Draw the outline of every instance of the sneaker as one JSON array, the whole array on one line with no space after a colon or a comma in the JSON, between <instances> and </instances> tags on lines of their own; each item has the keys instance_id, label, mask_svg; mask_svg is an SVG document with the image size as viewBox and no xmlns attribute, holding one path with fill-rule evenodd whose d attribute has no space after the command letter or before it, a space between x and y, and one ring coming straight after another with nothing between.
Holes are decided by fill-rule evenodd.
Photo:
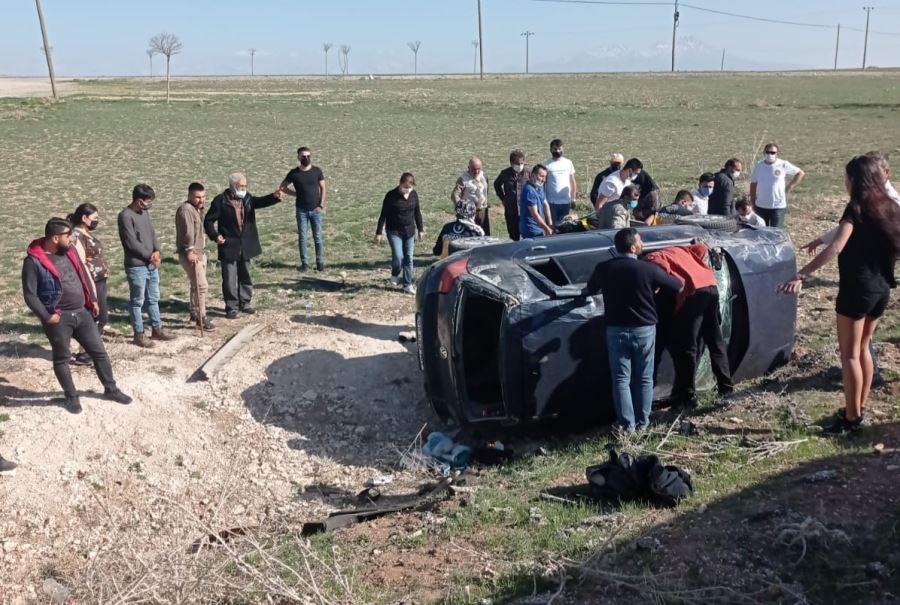
<instances>
[{"instance_id":1,"label":"sneaker","mask_svg":"<svg viewBox=\"0 0 900 605\"><path fill-rule=\"evenodd\" d=\"M303 273L303 272L307 272L309 268L308 264L303 263L297 267L297 271Z\"/></svg>"},{"instance_id":2,"label":"sneaker","mask_svg":"<svg viewBox=\"0 0 900 605\"><path fill-rule=\"evenodd\" d=\"M316 266L316 270L320 272L325 270L325 266L326 267L324 262L317 262Z\"/></svg>"},{"instance_id":3,"label":"sneaker","mask_svg":"<svg viewBox=\"0 0 900 605\"><path fill-rule=\"evenodd\" d=\"M865 415L865 408L862 407L860 417L855 424L862 426L866 424ZM841 408L836 412L836 416L846 420L846 408Z\"/></svg>"},{"instance_id":4,"label":"sneaker","mask_svg":"<svg viewBox=\"0 0 900 605\"><path fill-rule=\"evenodd\" d=\"M410 294L416 294L417 290L416 291L416 286L412 284L409 285L404 287L403 291Z\"/></svg>"},{"instance_id":5,"label":"sneaker","mask_svg":"<svg viewBox=\"0 0 900 605\"><path fill-rule=\"evenodd\" d=\"M151 337L153 340L166 341L170 341L175 339L176 337L164 331L162 327L158 328L152 328Z\"/></svg>"},{"instance_id":6,"label":"sneaker","mask_svg":"<svg viewBox=\"0 0 900 605\"><path fill-rule=\"evenodd\" d=\"M225 315L226 319L232 320L238 318L239 314L240 313L236 310L228 310Z\"/></svg>"},{"instance_id":7,"label":"sneaker","mask_svg":"<svg viewBox=\"0 0 900 605\"><path fill-rule=\"evenodd\" d=\"M71 362L72 365L81 366L89 366L93 365L92 359L89 354L84 351L77 353Z\"/></svg>"},{"instance_id":8,"label":"sneaker","mask_svg":"<svg viewBox=\"0 0 900 605\"><path fill-rule=\"evenodd\" d=\"M252 306L248 305L245 306L241 308L241 312L246 313L244 314L252 315L256 313L256 311Z\"/></svg>"},{"instance_id":9,"label":"sneaker","mask_svg":"<svg viewBox=\"0 0 900 605\"><path fill-rule=\"evenodd\" d=\"M391 284L396 286L400 284L401 278L399 275L395 276L392 275L389 280Z\"/></svg>"},{"instance_id":10,"label":"sneaker","mask_svg":"<svg viewBox=\"0 0 900 605\"><path fill-rule=\"evenodd\" d=\"M79 395L73 395L71 396L65 396L64 404L63 406L66 410L72 414L77 414L81 413L83 409L81 405Z\"/></svg>"},{"instance_id":11,"label":"sneaker","mask_svg":"<svg viewBox=\"0 0 900 605\"><path fill-rule=\"evenodd\" d=\"M204 318L202 323L204 331L210 331L215 329L215 327L212 321L208 318Z\"/></svg>"},{"instance_id":12,"label":"sneaker","mask_svg":"<svg viewBox=\"0 0 900 605\"><path fill-rule=\"evenodd\" d=\"M125 405L132 403L133 399L129 396L117 388L116 389L112 389L104 391L104 398Z\"/></svg>"},{"instance_id":13,"label":"sneaker","mask_svg":"<svg viewBox=\"0 0 900 605\"><path fill-rule=\"evenodd\" d=\"M13 476L16 472L17 466L14 462L7 460L0 456L0 476Z\"/></svg>"},{"instance_id":14,"label":"sneaker","mask_svg":"<svg viewBox=\"0 0 900 605\"><path fill-rule=\"evenodd\" d=\"M863 418L861 417L854 421L848 421L845 415L837 413L831 423L823 428L823 433L830 436L842 436L860 430L863 425Z\"/></svg>"},{"instance_id":15,"label":"sneaker","mask_svg":"<svg viewBox=\"0 0 900 605\"><path fill-rule=\"evenodd\" d=\"M134 344L142 348L152 348L156 345L149 338L145 338L144 332L138 332L134 334L133 341Z\"/></svg>"}]
</instances>

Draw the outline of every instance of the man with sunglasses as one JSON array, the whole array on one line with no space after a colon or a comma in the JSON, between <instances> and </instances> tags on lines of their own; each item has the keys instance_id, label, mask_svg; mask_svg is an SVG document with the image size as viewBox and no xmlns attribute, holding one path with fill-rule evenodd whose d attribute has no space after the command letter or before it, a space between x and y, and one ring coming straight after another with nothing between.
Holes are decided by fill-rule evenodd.
<instances>
[{"instance_id":1,"label":"man with sunglasses","mask_svg":"<svg viewBox=\"0 0 900 605\"><path fill-rule=\"evenodd\" d=\"M123 404L130 404L133 399L117 388L110 361L93 318L99 313L99 306L85 268L71 243L72 224L61 218L51 218L45 226L45 237L34 240L28 247L22 270L22 282L25 304L40 319L51 346L54 372L64 392L66 410L75 415L83 410L70 371L70 341L74 337L92 359L96 373L104 387L104 398Z\"/></svg>"},{"instance_id":2,"label":"man with sunglasses","mask_svg":"<svg viewBox=\"0 0 900 605\"><path fill-rule=\"evenodd\" d=\"M785 217L787 205L787 194L792 192L805 176L804 171L789 162L778 157L779 147L773 143L768 143L764 149L764 159L756 163L752 171L750 179L750 200L756 212L765 222L767 226L781 228L785 227ZM786 183L789 177L790 181Z\"/></svg>"}]
</instances>

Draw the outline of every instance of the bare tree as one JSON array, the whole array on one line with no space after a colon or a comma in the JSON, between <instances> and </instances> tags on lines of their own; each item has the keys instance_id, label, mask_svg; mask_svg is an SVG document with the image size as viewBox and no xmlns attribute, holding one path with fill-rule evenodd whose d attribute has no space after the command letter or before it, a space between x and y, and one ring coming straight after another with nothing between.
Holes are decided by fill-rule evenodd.
<instances>
[{"instance_id":1,"label":"bare tree","mask_svg":"<svg viewBox=\"0 0 900 605\"><path fill-rule=\"evenodd\" d=\"M250 48L247 52L250 57L251 67L251 77L255 76L254 75L254 59L256 52L257 54L257 49L255 48Z\"/></svg>"},{"instance_id":2,"label":"bare tree","mask_svg":"<svg viewBox=\"0 0 900 605\"><path fill-rule=\"evenodd\" d=\"M417 57L419 49L421 45L421 41L408 41L408 46L414 54L414 76L417 76Z\"/></svg>"},{"instance_id":3,"label":"bare tree","mask_svg":"<svg viewBox=\"0 0 900 605\"><path fill-rule=\"evenodd\" d=\"M479 39L472 39L472 45L474 49L473 69L473 73L477 73L478 50L479 46Z\"/></svg>"},{"instance_id":4,"label":"bare tree","mask_svg":"<svg viewBox=\"0 0 900 605\"><path fill-rule=\"evenodd\" d=\"M153 56L157 53L152 48L148 48L145 52L149 59L150 69L150 78L154 77L153 76Z\"/></svg>"},{"instance_id":5,"label":"bare tree","mask_svg":"<svg viewBox=\"0 0 900 605\"><path fill-rule=\"evenodd\" d=\"M332 43L328 42L323 43L322 47L325 54L325 76L328 77L328 54L333 45Z\"/></svg>"},{"instance_id":6,"label":"bare tree","mask_svg":"<svg viewBox=\"0 0 900 605\"><path fill-rule=\"evenodd\" d=\"M341 71L342 75L346 75L350 73L349 62L349 56L351 49L351 45L342 45L340 48L339 60L339 64Z\"/></svg>"},{"instance_id":7,"label":"bare tree","mask_svg":"<svg viewBox=\"0 0 900 605\"><path fill-rule=\"evenodd\" d=\"M149 42L149 49L166 57L166 102L170 103L170 63L172 56L179 54L183 50L183 45L179 38L173 34L164 32L153 36Z\"/></svg>"}]
</instances>

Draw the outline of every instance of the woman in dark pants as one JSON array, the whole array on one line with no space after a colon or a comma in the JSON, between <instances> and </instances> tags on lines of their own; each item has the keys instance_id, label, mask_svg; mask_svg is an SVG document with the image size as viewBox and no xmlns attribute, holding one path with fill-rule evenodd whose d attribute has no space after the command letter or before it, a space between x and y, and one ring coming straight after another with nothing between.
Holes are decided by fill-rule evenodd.
<instances>
[{"instance_id":1,"label":"woman in dark pants","mask_svg":"<svg viewBox=\"0 0 900 605\"><path fill-rule=\"evenodd\" d=\"M869 350L869 343L889 300L890 289L898 285L894 273L896 260L900 253L900 207L887 196L877 160L862 155L851 160L846 167L845 186L851 197L841 218L836 236L832 243L800 270L794 279L783 284L782 291L799 294L804 279L838 255L839 289L836 302L837 330L841 357L845 406L825 430L832 434L841 434L858 429L862 424L865 405L872 384L873 362Z\"/></svg>"},{"instance_id":2,"label":"woman in dark pants","mask_svg":"<svg viewBox=\"0 0 900 605\"><path fill-rule=\"evenodd\" d=\"M102 243L92 234L99 224L99 216L98 209L93 204L83 203L77 207L73 214L69 215L68 219L73 226L73 243L93 282L97 301L100 309L96 320L101 336L104 326L108 323L107 282L109 267L105 257ZM75 357L73 364L78 365L91 365L92 361L87 353L82 350Z\"/></svg>"},{"instance_id":3,"label":"woman in dark pants","mask_svg":"<svg viewBox=\"0 0 900 605\"><path fill-rule=\"evenodd\" d=\"M375 241L380 243L383 239L382 231L386 228L391 250L391 282L401 286L407 293L415 293L413 282L413 258L416 238L421 239L425 232L417 193L415 189L415 178L410 172L401 174L399 186L391 190L385 195L376 230Z\"/></svg>"}]
</instances>

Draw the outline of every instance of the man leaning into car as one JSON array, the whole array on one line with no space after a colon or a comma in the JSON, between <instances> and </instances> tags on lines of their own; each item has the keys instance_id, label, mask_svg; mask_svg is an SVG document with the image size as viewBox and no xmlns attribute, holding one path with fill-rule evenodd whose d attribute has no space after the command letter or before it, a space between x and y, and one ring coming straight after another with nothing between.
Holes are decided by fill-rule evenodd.
<instances>
[{"instance_id":1,"label":"man leaning into car","mask_svg":"<svg viewBox=\"0 0 900 605\"><path fill-rule=\"evenodd\" d=\"M682 280L668 274L657 265L637 259L644 248L639 232L632 227L617 231L614 239L617 256L596 266L582 294L588 296L603 291L606 325L606 343L612 380L613 400L619 426L623 431L630 432L648 427L652 403L656 325L658 320L654 297L656 290L663 289L680 292L683 287Z\"/></svg>"}]
</instances>

